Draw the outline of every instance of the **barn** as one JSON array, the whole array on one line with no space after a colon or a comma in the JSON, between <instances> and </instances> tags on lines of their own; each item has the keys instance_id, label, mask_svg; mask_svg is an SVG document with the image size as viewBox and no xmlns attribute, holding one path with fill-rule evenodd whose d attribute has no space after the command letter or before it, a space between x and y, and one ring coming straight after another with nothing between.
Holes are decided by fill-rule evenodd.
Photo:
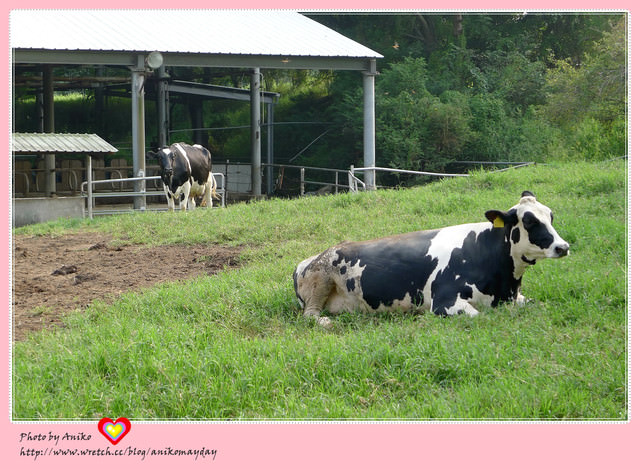
<instances>
[{"instance_id":1,"label":"barn","mask_svg":"<svg viewBox=\"0 0 640 469\"><path fill-rule=\"evenodd\" d=\"M261 88L260 71L264 69L348 70L362 73L364 120L363 142L365 167L375 167L375 103L374 92L377 60L381 55L294 11L274 10L12 10L10 18L10 41L14 71L14 96L17 88L22 85L21 70L29 70L37 76L42 98L41 112L39 116L41 132L55 133L53 95L59 85L52 73L54 65L64 64L85 67L115 67L129 69L128 92L131 99L131 132L133 147L133 175L147 174L145 155L152 139L161 144L167 143L169 125L166 105L169 93L198 93L248 101L251 107L251 196L260 197L264 191L261 175L262 163L269 163L269 151L263 159L261 141L265 118L261 113L261 105L274 103L278 96ZM178 67L198 67L220 69L244 69L252 76L249 90L220 89L168 80L165 70ZM145 134L145 84L150 89L154 82L158 135L151 138ZM146 209L146 197L136 196L133 209ZM53 159L44 158L45 171L54 172ZM373 184L373 171L365 173L365 183ZM145 181L136 182L137 193L145 191ZM188 31L188 34L174 34L175 29Z\"/></svg>"}]
</instances>

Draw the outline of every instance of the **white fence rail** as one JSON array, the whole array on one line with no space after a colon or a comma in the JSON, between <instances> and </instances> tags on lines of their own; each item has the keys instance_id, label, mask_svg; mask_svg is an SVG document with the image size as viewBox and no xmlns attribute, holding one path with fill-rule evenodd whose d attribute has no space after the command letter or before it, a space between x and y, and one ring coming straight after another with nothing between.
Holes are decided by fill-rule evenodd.
<instances>
[{"instance_id":1,"label":"white fence rail","mask_svg":"<svg viewBox=\"0 0 640 469\"><path fill-rule=\"evenodd\" d=\"M143 176L139 177L84 181L81 186L81 195L86 198L86 202L85 215L92 219L94 215L98 214L102 215L129 212L133 211L127 207L105 210L95 210L95 198L130 197L134 198L139 197L145 198L142 205L146 211L146 197L153 196L165 196L164 190L146 190L146 186L144 183L141 190L125 191L115 191L95 192L95 186L98 185L116 183L132 183L160 180L160 176ZM221 198L221 207L226 207L226 186L225 175L222 173L212 173L214 177L220 178L220 185L216 179L217 188L216 192L220 194ZM155 209L161 211L169 210L167 208Z\"/></svg>"}]
</instances>

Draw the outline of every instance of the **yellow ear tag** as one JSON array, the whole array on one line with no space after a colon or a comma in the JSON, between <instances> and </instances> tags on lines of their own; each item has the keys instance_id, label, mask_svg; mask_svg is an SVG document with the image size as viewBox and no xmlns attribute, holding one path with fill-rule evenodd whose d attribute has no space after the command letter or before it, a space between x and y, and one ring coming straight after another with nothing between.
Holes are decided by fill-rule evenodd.
<instances>
[{"instance_id":1,"label":"yellow ear tag","mask_svg":"<svg viewBox=\"0 0 640 469\"><path fill-rule=\"evenodd\" d=\"M500 228L504 227L504 222L500 217L496 217L493 222L494 229L495 228Z\"/></svg>"}]
</instances>

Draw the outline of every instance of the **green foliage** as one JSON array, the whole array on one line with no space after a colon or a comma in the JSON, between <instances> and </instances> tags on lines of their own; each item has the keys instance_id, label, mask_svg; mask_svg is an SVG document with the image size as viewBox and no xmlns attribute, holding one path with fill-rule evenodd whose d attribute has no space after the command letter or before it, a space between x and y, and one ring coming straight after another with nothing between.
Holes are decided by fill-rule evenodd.
<instances>
[{"instance_id":1,"label":"green foliage","mask_svg":"<svg viewBox=\"0 0 640 469\"><path fill-rule=\"evenodd\" d=\"M614 13L556 14L442 14L404 13L396 14L317 14L312 18L385 55L376 65L380 73L376 80L377 165L437 171L456 160L507 161L603 160L626 154L627 72L627 15ZM339 168L362 164L362 78L359 72L262 70L265 89L282 93L275 110L277 122L318 122L314 125L291 124L275 126L275 162L303 164ZM194 103L182 99L171 104L171 123L173 130L195 127L217 128L202 137L216 160L248 161L251 138L248 129L237 128L249 124L249 105L214 99L203 103L203 122L194 121ZM113 143L126 155L130 146L130 111L127 99L110 97L106 106L96 109L97 99L93 92L56 95L56 127L61 131L77 132L94 131ZM221 74L212 68L170 68L172 78L248 88L247 71L233 70ZM35 98L20 89L14 100L16 130L37 131ZM147 103L147 134L150 142L155 131L154 103ZM171 133L172 141L193 141L197 134L189 130ZM56 71L71 76L94 71L88 69L64 68ZM385 184L400 183L396 177L381 181Z\"/></svg>"},{"instance_id":2,"label":"green foliage","mask_svg":"<svg viewBox=\"0 0 640 469\"><path fill-rule=\"evenodd\" d=\"M126 415L133 419L444 419L625 420L628 416L626 237L626 165L619 161L595 164L582 162L538 166L502 173L482 172L413 189L237 204L223 210L199 209L190 213L147 213L104 217L74 225L58 223L21 228L15 232L54 236L70 231L95 230L110 233L124 243L217 243L247 246L239 267L181 282L169 282L138 292L125 294L110 305L95 301L85 313L68 313L64 327L37 333L13 347L13 419L92 419L106 415ZM345 239L359 240L409 231L482 220L484 211L511 207L526 188L554 210L557 231L572 245L569 258L547 260L529 268L523 280L523 293L533 300L524 307L505 305L488 309L475 318L461 316L444 319L428 314L347 314L337 317L330 332L303 319L292 288L291 273L299 261Z\"/></svg>"}]
</instances>

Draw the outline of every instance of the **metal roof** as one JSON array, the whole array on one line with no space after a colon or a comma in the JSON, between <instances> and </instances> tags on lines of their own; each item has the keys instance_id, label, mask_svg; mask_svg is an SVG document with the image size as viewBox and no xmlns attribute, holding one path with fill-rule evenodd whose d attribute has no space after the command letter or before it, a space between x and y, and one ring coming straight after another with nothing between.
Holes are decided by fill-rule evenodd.
<instances>
[{"instance_id":1,"label":"metal roof","mask_svg":"<svg viewBox=\"0 0 640 469\"><path fill-rule=\"evenodd\" d=\"M117 149L95 134L71 134L49 133L14 133L12 136L12 151L15 153L85 153L89 154L108 153L113 153L118 151Z\"/></svg>"},{"instance_id":2,"label":"metal roof","mask_svg":"<svg viewBox=\"0 0 640 469\"><path fill-rule=\"evenodd\" d=\"M382 58L380 54L296 12L287 10L12 10L10 16L10 44L13 49L36 50L147 52L265 56L295 57L367 58L371 59Z\"/></svg>"}]
</instances>

